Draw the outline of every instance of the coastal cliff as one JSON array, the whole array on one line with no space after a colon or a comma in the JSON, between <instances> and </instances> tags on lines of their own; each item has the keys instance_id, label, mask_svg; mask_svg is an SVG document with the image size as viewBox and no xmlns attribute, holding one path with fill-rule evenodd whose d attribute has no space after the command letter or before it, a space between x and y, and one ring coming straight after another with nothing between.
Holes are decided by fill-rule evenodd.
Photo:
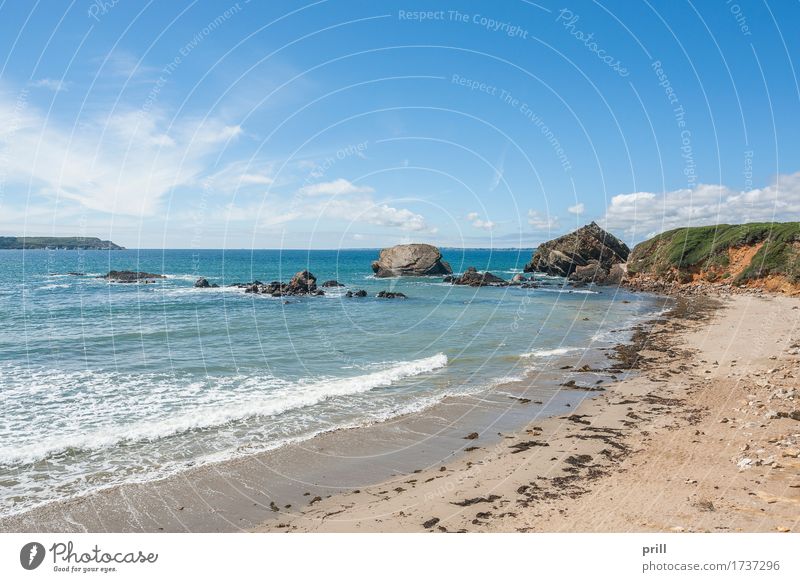
<instances>
[{"instance_id":1,"label":"coastal cliff","mask_svg":"<svg viewBox=\"0 0 800 582\"><path fill-rule=\"evenodd\" d=\"M660 291L715 286L752 288L793 294L800 293L800 222L783 223L759 223L679 228L665 232L637 245L632 252L627 263L626 285L634 289Z\"/></svg>"}]
</instances>

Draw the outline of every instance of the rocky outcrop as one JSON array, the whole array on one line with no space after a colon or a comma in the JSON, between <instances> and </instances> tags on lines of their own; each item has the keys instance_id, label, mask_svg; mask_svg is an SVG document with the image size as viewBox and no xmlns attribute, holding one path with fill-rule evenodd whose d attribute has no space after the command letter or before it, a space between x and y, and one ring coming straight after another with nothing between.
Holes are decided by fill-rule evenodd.
<instances>
[{"instance_id":1,"label":"rocky outcrop","mask_svg":"<svg viewBox=\"0 0 800 582\"><path fill-rule=\"evenodd\" d=\"M575 282L605 284L614 265L625 263L630 253L626 244L592 222L576 231L540 245L533 254L531 262L525 266L524 272L542 272L550 275L568 277Z\"/></svg>"},{"instance_id":2,"label":"rocky outcrop","mask_svg":"<svg viewBox=\"0 0 800 582\"><path fill-rule=\"evenodd\" d=\"M399 292L392 292L384 290L377 293L376 297L381 298L391 299L398 298L407 298L406 294Z\"/></svg>"},{"instance_id":3,"label":"rocky outcrop","mask_svg":"<svg viewBox=\"0 0 800 582\"><path fill-rule=\"evenodd\" d=\"M426 244L404 244L381 250L378 259L371 264L376 277L443 275L452 274L452 269L448 263L442 259L441 253L437 247Z\"/></svg>"},{"instance_id":4,"label":"rocky outcrop","mask_svg":"<svg viewBox=\"0 0 800 582\"><path fill-rule=\"evenodd\" d=\"M194 284L194 288L217 288L220 286L216 283L212 284L205 278L199 278Z\"/></svg>"},{"instance_id":5,"label":"rocky outcrop","mask_svg":"<svg viewBox=\"0 0 800 582\"><path fill-rule=\"evenodd\" d=\"M356 298L360 298L367 297L368 293L364 290L359 290L354 292L352 291L347 291L346 295L345 296L349 298L356 297Z\"/></svg>"},{"instance_id":6,"label":"rocky outcrop","mask_svg":"<svg viewBox=\"0 0 800 582\"><path fill-rule=\"evenodd\" d=\"M305 294L312 293L317 290L316 277L308 271L304 270L295 274L288 284L288 288L289 294Z\"/></svg>"},{"instance_id":7,"label":"rocky outcrop","mask_svg":"<svg viewBox=\"0 0 800 582\"><path fill-rule=\"evenodd\" d=\"M324 291L317 288L316 279L309 271L300 271L293 276L289 283L285 283L278 281L274 281L266 284L259 281L255 281L251 283L239 283L232 286L244 288L245 293L262 294L270 295L274 297L311 295L316 296L324 295Z\"/></svg>"},{"instance_id":8,"label":"rocky outcrop","mask_svg":"<svg viewBox=\"0 0 800 582\"><path fill-rule=\"evenodd\" d=\"M321 286L324 288L343 287L346 285L342 284L335 280L329 280L324 282Z\"/></svg>"},{"instance_id":9,"label":"rocky outcrop","mask_svg":"<svg viewBox=\"0 0 800 582\"><path fill-rule=\"evenodd\" d=\"M494 275L489 272L480 272L474 267L469 267L461 276L446 278L446 282L450 282L455 285L462 285L474 287L487 286L507 286L509 283L503 279Z\"/></svg>"},{"instance_id":10,"label":"rocky outcrop","mask_svg":"<svg viewBox=\"0 0 800 582\"><path fill-rule=\"evenodd\" d=\"M100 277L114 282L127 283L133 283L141 281L151 281L157 279L162 279L166 278L164 275L144 272L126 271L112 271Z\"/></svg>"}]
</instances>

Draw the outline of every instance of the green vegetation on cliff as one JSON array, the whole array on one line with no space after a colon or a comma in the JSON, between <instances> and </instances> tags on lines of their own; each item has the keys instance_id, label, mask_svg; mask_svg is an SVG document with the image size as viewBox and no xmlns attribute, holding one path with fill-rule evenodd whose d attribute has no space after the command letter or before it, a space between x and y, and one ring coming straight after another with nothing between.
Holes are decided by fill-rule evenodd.
<instances>
[{"instance_id":1,"label":"green vegetation on cliff","mask_svg":"<svg viewBox=\"0 0 800 582\"><path fill-rule=\"evenodd\" d=\"M96 237L6 237L0 236L0 249L67 249L72 250L76 249L91 250L120 250L124 248L108 240L102 240Z\"/></svg>"},{"instance_id":2,"label":"green vegetation on cliff","mask_svg":"<svg viewBox=\"0 0 800 582\"><path fill-rule=\"evenodd\" d=\"M759 223L680 228L665 232L637 245L628 260L628 272L633 275L641 274L662 277L673 274L680 279L699 274L708 280L727 279L737 284L769 276L785 277L791 283L800 283L800 222L784 223Z\"/></svg>"}]
</instances>

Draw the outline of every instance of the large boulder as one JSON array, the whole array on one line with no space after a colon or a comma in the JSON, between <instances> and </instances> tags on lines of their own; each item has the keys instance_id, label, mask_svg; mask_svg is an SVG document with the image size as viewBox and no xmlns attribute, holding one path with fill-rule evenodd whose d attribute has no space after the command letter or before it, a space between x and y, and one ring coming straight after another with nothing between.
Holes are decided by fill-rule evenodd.
<instances>
[{"instance_id":1,"label":"large boulder","mask_svg":"<svg viewBox=\"0 0 800 582\"><path fill-rule=\"evenodd\" d=\"M540 245L533 254L531 262L525 266L524 272L541 272L551 275L569 277L575 281L605 283L614 265L625 263L631 252L627 245L593 222L575 231Z\"/></svg>"},{"instance_id":2,"label":"large boulder","mask_svg":"<svg viewBox=\"0 0 800 582\"><path fill-rule=\"evenodd\" d=\"M442 259L441 253L437 247L426 244L404 244L381 250L378 259L371 264L376 277L413 276L438 275L445 275L453 273L450 265Z\"/></svg>"},{"instance_id":3,"label":"large boulder","mask_svg":"<svg viewBox=\"0 0 800 582\"><path fill-rule=\"evenodd\" d=\"M475 287L486 286L505 286L509 283L501 278L487 271L482 273L477 271L476 267L469 267L461 276L451 278L450 282L455 285L463 285Z\"/></svg>"}]
</instances>

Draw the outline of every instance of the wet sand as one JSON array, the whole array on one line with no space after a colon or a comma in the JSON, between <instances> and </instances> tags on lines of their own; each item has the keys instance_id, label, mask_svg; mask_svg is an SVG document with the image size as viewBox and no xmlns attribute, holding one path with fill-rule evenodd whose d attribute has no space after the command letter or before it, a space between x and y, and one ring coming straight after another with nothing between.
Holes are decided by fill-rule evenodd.
<instances>
[{"instance_id":1,"label":"wet sand","mask_svg":"<svg viewBox=\"0 0 800 582\"><path fill-rule=\"evenodd\" d=\"M792 391L800 372L800 300L786 297L739 295L710 300L698 297L679 300L671 315L639 329L630 345L618 347L615 362L596 352L550 361L538 374L471 397L449 398L427 410L373 426L336 431L276 450L195 468L160 481L119 486L79 498L53 503L0 521L1 531L433 531L796 531L800 506L798 397Z\"/></svg>"},{"instance_id":2,"label":"wet sand","mask_svg":"<svg viewBox=\"0 0 800 582\"><path fill-rule=\"evenodd\" d=\"M597 399L587 399L573 412L529 424L526 428L436 468L401 476L372 487L318 501L311 508L263 523L256 531L489 532L769 531L797 531L800 524L800 397L796 390L800 369L800 300L794 297L745 295L721 297L718 303L697 297L681 300L673 314L641 334L621 355L642 372L617 383Z\"/></svg>"},{"instance_id":3,"label":"wet sand","mask_svg":"<svg viewBox=\"0 0 800 582\"><path fill-rule=\"evenodd\" d=\"M596 396L597 392L560 386L569 370L577 366L606 367L608 358L604 351L588 350L575 354L548 358L522 380L502 383L475 395L448 397L433 407L370 426L337 430L267 452L243 454L240 458L193 467L161 480L115 486L72 499L50 503L23 513L0 519L0 531L215 532L252 530L269 521L279 524L330 497L358 491L442 465L482 447L493 446L532 421L563 414L577 407L584 398ZM592 373L594 383L612 381L609 372ZM479 437L465 440L464 435L476 432Z\"/></svg>"}]
</instances>

